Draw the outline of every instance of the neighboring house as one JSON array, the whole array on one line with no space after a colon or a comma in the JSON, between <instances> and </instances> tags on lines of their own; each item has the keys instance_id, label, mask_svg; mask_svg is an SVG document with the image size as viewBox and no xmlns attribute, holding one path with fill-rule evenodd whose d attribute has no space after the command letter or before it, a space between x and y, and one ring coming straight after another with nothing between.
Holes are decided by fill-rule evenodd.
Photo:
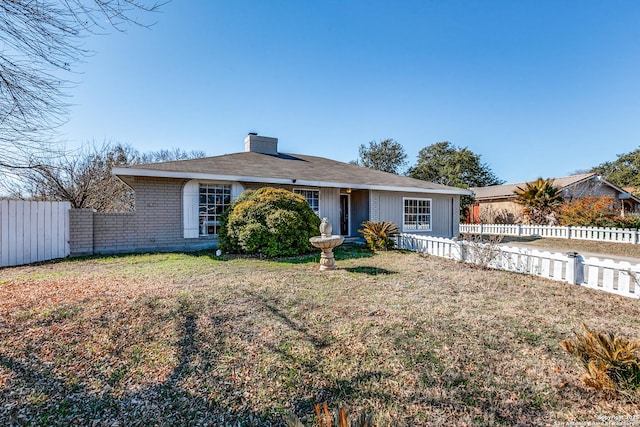
<instances>
[{"instance_id":1,"label":"neighboring house","mask_svg":"<svg viewBox=\"0 0 640 427\"><path fill-rule=\"evenodd\" d=\"M318 215L329 219L335 234L357 236L361 223L367 220L395 222L403 232L445 237L452 237L458 234L461 195L471 195L470 191L365 168L320 157L277 152L278 139L250 134L245 138L245 152L197 159L115 168L112 172L135 191L136 199L135 213L117 217L105 217L109 224L100 225L100 230L115 227L109 233L123 236L124 241L116 245L118 251L195 249L216 246L221 213L245 190L267 186L287 189L303 196ZM94 236L94 252L108 252L108 245L96 241Z\"/></svg>"},{"instance_id":2,"label":"neighboring house","mask_svg":"<svg viewBox=\"0 0 640 427\"><path fill-rule=\"evenodd\" d=\"M515 223L522 220L522 206L515 202L516 198L515 190L519 187L524 188L527 183L518 183L483 187L475 187L470 189L475 193L475 203L470 211L468 222L477 223ZM591 196L598 197L609 195L616 201L616 206L622 217L627 213L639 213L640 200L628 192L607 181L595 173L587 173L554 179L554 185L560 188L565 201L570 201L576 198Z\"/></svg>"}]
</instances>

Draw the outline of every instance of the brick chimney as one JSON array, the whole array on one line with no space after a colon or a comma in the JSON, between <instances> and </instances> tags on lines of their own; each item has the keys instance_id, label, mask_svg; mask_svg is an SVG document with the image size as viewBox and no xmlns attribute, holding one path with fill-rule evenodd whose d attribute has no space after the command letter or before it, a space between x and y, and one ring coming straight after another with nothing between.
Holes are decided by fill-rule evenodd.
<instances>
[{"instance_id":1,"label":"brick chimney","mask_svg":"<svg viewBox=\"0 0 640 427\"><path fill-rule=\"evenodd\" d=\"M277 145L279 140L276 138L261 136L259 136L255 133L249 133L245 138L244 142L245 144L245 152L253 152L265 154L277 155L278 153Z\"/></svg>"}]
</instances>

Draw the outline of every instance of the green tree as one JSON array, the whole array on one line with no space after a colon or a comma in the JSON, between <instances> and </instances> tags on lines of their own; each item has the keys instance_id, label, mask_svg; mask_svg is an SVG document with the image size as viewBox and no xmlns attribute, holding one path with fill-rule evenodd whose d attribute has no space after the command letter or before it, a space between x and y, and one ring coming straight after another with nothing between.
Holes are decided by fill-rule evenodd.
<instances>
[{"instance_id":1,"label":"green tree","mask_svg":"<svg viewBox=\"0 0 640 427\"><path fill-rule=\"evenodd\" d=\"M369 141L368 146L361 144L359 148L359 160L353 163L369 168L396 174L400 174L406 164L406 160L407 156L401 144L392 139L386 139L379 142L373 141Z\"/></svg>"},{"instance_id":2,"label":"green tree","mask_svg":"<svg viewBox=\"0 0 640 427\"><path fill-rule=\"evenodd\" d=\"M564 201L559 187L554 186L553 180L539 178L535 181L526 183L524 187L517 187L515 191L517 203L523 206L523 212L529 224L546 225L556 223L555 217Z\"/></svg>"},{"instance_id":3,"label":"green tree","mask_svg":"<svg viewBox=\"0 0 640 427\"><path fill-rule=\"evenodd\" d=\"M464 188L473 187L479 187L502 184L504 182L497 177L486 163L482 163L480 157L467 148L460 148L447 141L433 144L424 148L419 151L417 164L409 169L409 175L414 178L437 183Z\"/></svg>"},{"instance_id":4,"label":"green tree","mask_svg":"<svg viewBox=\"0 0 640 427\"><path fill-rule=\"evenodd\" d=\"M467 148L458 147L447 141L433 144L424 148L419 151L417 164L408 170L408 175L418 179L462 188L479 187L502 184L504 182L497 177L486 163L481 162L480 157ZM474 200L472 196L461 196L461 221L466 217L469 207L473 204Z\"/></svg>"},{"instance_id":5,"label":"green tree","mask_svg":"<svg viewBox=\"0 0 640 427\"><path fill-rule=\"evenodd\" d=\"M633 187L640 188L640 147L635 150L628 153L618 155L618 157L615 161L605 162L591 169L591 171L603 176L606 180L620 187L625 187L629 186ZM640 190L638 190L635 195L640 195Z\"/></svg>"}]
</instances>

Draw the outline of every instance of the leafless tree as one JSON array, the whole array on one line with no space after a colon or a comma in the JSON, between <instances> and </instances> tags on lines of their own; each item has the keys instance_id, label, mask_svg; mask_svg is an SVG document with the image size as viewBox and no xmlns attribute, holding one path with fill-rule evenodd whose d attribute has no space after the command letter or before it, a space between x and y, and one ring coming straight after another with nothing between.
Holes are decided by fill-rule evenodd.
<instances>
[{"instance_id":1,"label":"leafless tree","mask_svg":"<svg viewBox=\"0 0 640 427\"><path fill-rule=\"evenodd\" d=\"M64 154L48 164L42 164L23 170L18 180L11 181L11 188L6 190L12 198L19 199L62 201L70 201L72 208L91 208L101 212L130 212L135 208L134 191L112 174L112 168L152 162L181 160L205 156L205 152L199 151L186 152L179 149L163 150L141 154L130 146L118 143L106 143L99 145L94 143L86 146L78 152Z\"/></svg>"},{"instance_id":2,"label":"leafless tree","mask_svg":"<svg viewBox=\"0 0 640 427\"><path fill-rule=\"evenodd\" d=\"M185 151L179 148L174 148L170 149L164 149L143 153L136 158L134 163L145 164L149 163L164 162L183 160L206 157L206 152L199 150Z\"/></svg>"},{"instance_id":3,"label":"leafless tree","mask_svg":"<svg viewBox=\"0 0 640 427\"><path fill-rule=\"evenodd\" d=\"M129 146L118 144L114 145L105 143L101 146L94 145L86 147L75 153L66 153L58 157L49 164L39 164L21 171L19 180L14 181L11 193L12 198L37 200L70 201L72 208L90 208L106 212L122 212L130 211L133 206L133 192L116 177L111 174L111 168L121 166L127 166L137 157L137 153Z\"/></svg>"},{"instance_id":4,"label":"leafless tree","mask_svg":"<svg viewBox=\"0 0 640 427\"><path fill-rule=\"evenodd\" d=\"M71 83L69 76L89 52L82 47L82 39L88 35L104 32L110 27L123 32L130 24L146 26L150 25L139 20L140 15L158 10L162 4L141 0L0 0L0 127L0 175L39 165L42 158L50 158L61 151L55 139L55 131L64 122L68 109L65 94Z\"/></svg>"}]
</instances>

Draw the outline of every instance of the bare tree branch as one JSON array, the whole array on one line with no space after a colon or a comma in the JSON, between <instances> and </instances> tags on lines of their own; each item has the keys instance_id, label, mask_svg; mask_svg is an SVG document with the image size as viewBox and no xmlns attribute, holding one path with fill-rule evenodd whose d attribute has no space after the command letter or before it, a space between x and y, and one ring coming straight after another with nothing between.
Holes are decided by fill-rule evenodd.
<instances>
[{"instance_id":1,"label":"bare tree branch","mask_svg":"<svg viewBox=\"0 0 640 427\"><path fill-rule=\"evenodd\" d=\"M163 3L154 2L148 3L142 0L1 0L0 5L0 152L0 176L39 164L39 159L60 155L60 147L55 138L55 130L65 122L68 111L65 92L72 84L67 76L90 52L81 47L83 38L112 28L123 32L129 24L149 27L137 15L158 11Z\"/></svg>"},{"instance_id":2,"label":"bare tree branch","mask_svg":"<svg viewBox=\"0 0 640 427\"><path fill-rule=\"evenodd\" d=\"M134 210L135 202L133 191L112 174L112 168L150 162L182 160L206 156L205 152L199 151L187 152L177 148L141 154L130 146L117 143L105 142L100 145L93 143L85 146L74 154L67 153L46 164L33 165L20 171L19 178L10 181L0 182L6 192L13 198L35 200L68 201L73 208L90 208L102 212L130 212Z\"/></svg>"}]
</instances>

